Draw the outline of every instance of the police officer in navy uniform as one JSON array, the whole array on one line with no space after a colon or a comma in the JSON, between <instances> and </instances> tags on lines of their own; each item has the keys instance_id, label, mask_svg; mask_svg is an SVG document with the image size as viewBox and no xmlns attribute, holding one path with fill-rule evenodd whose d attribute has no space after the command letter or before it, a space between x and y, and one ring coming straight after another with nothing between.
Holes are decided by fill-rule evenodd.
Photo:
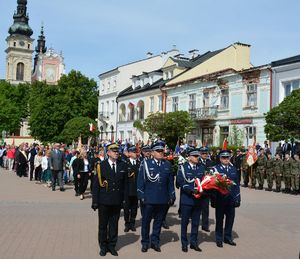
<instances>
[{"instance_id":1,"label":"police officer in navy uniform","mask_svg":"<svg viewBox=\"0 0 300 259\"><path fill-rule=\"evenodd\" d=\"M145 159L147 159L151 158L151 151L152 151L150 146L148 145L144 145L143 147L142 145L141 152L141 153L139 157L139 161L141 162Z\"/></svg>"},{"instance_id":2,"label":"police officer in navy uniform","mask_svg":"<svg viewBox=\"0 0 300 259\"><path fill-rule=\"evenodd\" d=\"M232 180L236 184L231 187L229 194L225 195L218 192L216 196L216 208L215 212L216 216L216 229L215 227L216 245L219 247L223 247L223 239L225 243L236 247L236 244L233 240L232 234L232 230L234 222L235 214L235 208L240 206L241 198L240 194L239 177L236 169L230 162L231 151L225 150L221 150L219 156L220 154L220 163L214 167L214 171L220 173L221 176L226 175L228 179ZM224 238L223 234L224 216L226 216L224 232Z\"/></svg>"},{"instance_id":3,"label":"police officer in navy uniform","mask_svg":"<svg viewBox=\"0 0 300 259\"><path fill-rule=\"evenodd\" d=\"M153 143L151 147L153 159L149 159L145 160L141 163L138 178L137 186L138 198L143 205L142 224L141 234L142 236L141 242L142 246L141 252L147 252L149 246L156 251L160 253L160 234L164 216L167 208L175 203L175 192L172 171L170 162L163 159L164 157L164 153L165 143L161 141L158 141ZM150 225L152 218L154 219L152 232L150 241L149 235L150 229Z\"/></svg>"},{"instance_id":4,"label":"police officer in navy uniform","mask_svg":"<svg viewBox=\"0 0 300 259\"><path fill-rule=\"evenodd\" d=\"M182 165L179 165L178 170L176 181L176 186L180 186L180 195L181 217L181 235L182 251L187 253L188 249L187 228L189 221L191 217L191 227L190 244L190 248L196 251L201 252L201 250L198 245L198 227L199 227L201 211L203 202L203 198L197 198L193 195L199 194L195 186L195 178L202 180L205 173L205 169L203 165L198 163L200 154L199 149L191 147L187 151L188 159L189 160Z\"/></svg>"},{"instance_id":5,"label":"police officer in navy uniform","mask_svg":"<svg viewBox=\"0 0 300 259\"><path fill-rule=\"evenodd\" d=\"M107 146L107 150L108 159L106 159L100 163L100 169L96 164L96 172L92 194L92 209L98 209L99 226L98 233L98 240L100 248L100 256L105 256L108 251L115 256L119 255L115 249L118 236L118 223L120 215L121 206L128 195L127 190L128 182L127 184L128 175L127 164L119 160L119 148L118 144L113 143Z\"/></svg>"},{"instance_id":6,"label":"police officer in navy uniform","mask_svg":"<svg viewBox=\"0 0 300 259\"><path fill-rule=\"evenodd\" d=\"M135 221L137 214L138 205L137 192L137 181L138 173L140 165L140 161L138 160L137 159L137 150L135 146L132 146L128 148L128 155L129 157L127 161L128 169L128 196L125 202L124 207L124 211L125 227L124 232L128 232L129 230L136 231L135 225Z\"/></svg>"},{"instance_id":7,"label":"police officer in navy uniform","mask_svg":"<svg viewBox=\"0 0 300 259\"><path fill-rule=\"evenodd\" d=\"M202 220L202 230L204 230L206 232L210 232L209 227L209 196L205 194L204 193L202 200L202 210L201 214ZM213 161L208 158L208 153L209 151L207 147L204 147L200 148L200 155L199 162L204 166L205 170L205 174L208 174L213 166Z\"/></svg>"}]
</instances>

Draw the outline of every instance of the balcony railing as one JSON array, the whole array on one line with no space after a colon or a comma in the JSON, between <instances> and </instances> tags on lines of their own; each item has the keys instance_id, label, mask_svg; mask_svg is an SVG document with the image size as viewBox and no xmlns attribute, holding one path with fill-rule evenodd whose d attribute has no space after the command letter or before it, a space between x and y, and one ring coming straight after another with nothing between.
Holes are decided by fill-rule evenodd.
<instances>
[{"instance_id":1,"label":"balcony railing","mask_svg":"<svg viewBox=\"0 0 300 259\"><path fill-rule=\"evenodd\" d=\"M217 107L202 107L204 108L199 108L192 110L189 111L190 114L193 119L198 120L208 120L215 119L217 116L217 111L218 111Z\"/></svg>"},{"instance_id":2,"label":"balcony railing","mask_svg":"<svg viewBox=\"0 0 300 259\"><path fill-rule=\"evenodd\" d=\"M99 112L98 115L98 119L101 121L108 120L109 118L109 113L107 112Z\"/></svg>"}]
</instances>

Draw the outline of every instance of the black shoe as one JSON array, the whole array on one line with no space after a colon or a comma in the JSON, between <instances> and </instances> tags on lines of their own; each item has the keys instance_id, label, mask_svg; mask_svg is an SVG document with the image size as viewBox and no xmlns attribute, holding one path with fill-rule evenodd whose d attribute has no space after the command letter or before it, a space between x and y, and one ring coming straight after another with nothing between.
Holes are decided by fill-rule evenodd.
<instances>
[{"instance_id":1,"label":"black shoe","mask_svg":"<svg viewBox=\"0 0 300 259\"><path fill-rule=\"evenodd\" d=\"M148 246L144 245L143 244L141 251L144 253L148 251Z\"/></svg>"},{"instance_id":2,"label":"black shoe","mask_svg":"<svg viewBox=\"0 0 300 259\"><path fill-rule=\"evenodd\" d=\"M228 244L232 246L236 246L236 243L235 242L231 240L226 240L225 238L224 243Z\"/></svg>"},{"instance_id":3,"label":"black shoe","mask_svg":"<svg viewBox=\"0 0 300 259\"><path fill-rule=\"evenodd\" d=\"M162 225L163 228L165 229L169 229L169 227L166 221L164 221Z\"/></svg>"},{"instance_id":4,"label":"black shoe","mask_svg":"<svg viewBox=\"0 0 300 259\"><path fill-rule=\"evenodd\" d=\"M195 245L190 245L190 248L196 251L201 252L202 250L202 249Z\"/></svg>"},{"instance_id":5,"label":"black shoe","mask_svg":"<svg viewBox=\"0 0 300 259\"><path fill-rule=\"evenodd\" d=\"M263 186L261 184L258 188L259 190L263 190Z\"/></svg>"},{"instance_id":6,"label":"black shoe","mask_svg":"<svg viewBox=\"0 0 300 259\"><path fill-rule=\"evenodd\" d=\"M161 252L161 250L159 246L157 245L151 244L151 248L155 250L157 252Z\"/></svg>"},{"instance_id":7,"label":"black shoe","mask_svg":"<svg viewBox=\"0 0 300 259\"><path fill-rule=\"evenodd\" d=\"M136 227L135 226L131 226L131 229L134 233L136 231Z\"/></svg>"},{"instance_id":8,"label":"black shoe","mask_svg":"<svg viewBox=\"0 0 300 259\"><path fill-rule=\"evenodd\" d=\"M79 193L75 193L76 198L78 195L79 197Z\"/></svg>"},{"instance_id":9,"label":"black shoe","mask_svg":"<svg viewBox=\"0 0 300 259\"><path fill-rule=\"evenodd\" d=\"M210 232L211 231L207 228L203 228L202 226L202 230L206 232Z\"/></svg>"},{"instance_id":10,"label":"black shoe","mask_svg":"<svg viewBox=\"0 0 300 259\"><path fill-rule=\"evenodd\" d=\"M100 256L106 256L107 251L102 249L101 249L99 253Z\"/></svg>"},{"instance_id":11,"label":"black shoe","mask_svg":"<svg viewBox=\"0 0 300 259\"><path fill-rule=\"evenodd\" d=\"M52 191L55 191L55 188L52 188Z\"/></svg>"},{"instance_id":12,"label":"black shoe","mask_svg":"<svg viewBox=\"0 0 300 259\"><path fill-rule=\"evenodd\" d=\"M129 232L130 228L129 226L125 226L124 232Z\"/></svg>"},{"instance_id":13,"label":"black shoe","mask_svg":"<svg viewBox=\"0 0 300 259\"><path fill-rule=\"evenodd\" d=\"M222 241L216 241L216 243L217 247L218 247L222 248L223 246L223 245Z\"/></svg>"},{"instance_id":14,"label":"black shoe","mask_svg":"<svg viewBox=\"0 0 300 259\"><path fill-rule=\"evenodd\" d=\"M113 256L118 256L118 254L116 250L114 249L116 248L110 248L109 251Z\"/></svg>"},{"instance_id":15,"label":"black shoe","mask_svg":"<svg viewBox=\"0 0 300 259\"><path fill-rule=\"evenodd\" d=\"M63 192L66 190L64 188L60 188L60 191Z\"/></svg>"},{"instance_id":16,"label":"black shoe","mask_svg":"<svg viewBox=\"0 0 300 259\"><path fill-rule=\"evenodd\" d=\"M188 252L188 247L186 246L182 246L182 251L184 252Z\"/></svg>"}]
</instances>

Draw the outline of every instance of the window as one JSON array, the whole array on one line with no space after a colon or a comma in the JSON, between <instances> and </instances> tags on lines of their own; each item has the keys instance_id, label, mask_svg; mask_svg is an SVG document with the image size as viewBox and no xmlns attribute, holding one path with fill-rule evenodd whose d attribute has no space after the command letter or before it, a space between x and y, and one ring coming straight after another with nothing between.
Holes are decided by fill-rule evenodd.
<instances>
[{"instance_id":1,"label":"window","mask_svg":"<svg viewBox=\"0 0 300 259\"><path fill-rule=\"evenodd\" d=\"M223 126L225 127L220 127L220 146L222 146L225 138L228 138L229 134L229 127L227 126Z\"/></svg>"},{"instance_id":2,"label":"window","mask_svg":"<svg viewBox=\"0 0 300 259\"><path fill-rule=\"evenodd\" d=\"M154 97L150 97L150 108L149 108L151 113L155 112L154 111Z\"/></svg>"},{"instance_id":3,"label":"window","mask_svg":"<svg viewBox=\"0 0 300 259\"><path fill-rule=\"evenodd\" d=\"M222 90L221 91L221 101L220 108L223 109L228 109L229 105L229 91L228 89L224 89Z\"/></svg>"},{"instance_id":4,"label":"window","mask_svg":"<svg viewBox=\"0 0 300 259\"><path fill-rule=\"evenodd\" d=\"M21 81L25 80L24 79L24 64L22 63L18 63L17 66L16 76L16 80Z\"/></svg>"},{"instance_id":5,"label":"window","mask_svg":"<svg viewBox=\"0 0 300 259\"><path fill-rule=\"evenodd\" d=\"M102 85L102 91L106 90L105 89L105 84L103 80Z\"/></svg>"},{"instance_id":6,"label":"window","mask_svg":"<svg viewBox=\"0 0 300 259\"><path fill-rule=\"evenodd\" d=\"M110 88L111 82L109 80L108 83L107 89L109 90Z\"/></svg>"},{"instance_id":7,"label":"window","mask_svg":"<svg viewBox=\"0 0 300 259\"><path fill-rule=\"evenodd\" d=\"M249 84L251 85L247 85L247 106L250 107L256 107L257 105L257 84Z\"/></svg>"},{"instance_id":8,"label":"window","mask_svg":"<svg viewBox=\"0 0 300 259\"><path fill-rule=\"evenodd\" d=\"M113 83L113 87L115 90L117 86L117 82L115 77Z\"/></svg>"},{"instance_id":9,"label":"window","mask_svg":"<svg viewBox=\"0 0 300 259\"><path fill-rule=\"evenodd\" d=\"M144 79L139 80L141 81L140 84L142 88L144 85Z\"/></svg>"},{"instance_id":10,"label":"window","mask_svg":"<svg viewBox=\"0 0 300 259\"><path fill-rule=\"evenodd\" d=\"M203 107L209 107L209 92L204 92L203 95Z\"/></svg>"},{"instance_id":11,"label":"window","mask_svg":"<svg viewBox=\"0 0 300 259\"><path fill-rule=\"evenodd\" d=\"M254 126L248 126L246 127L245 128L246 134L247 146L251 144L252 143L254 142L252 140L255 135L256 137L256 127Z\"/></svg>"},{"instance_id":12,"label":"window","mask_svg":"<svg viewBox=\"0 0 300 259\"><path fill-rule=\"evenodd\" d=\"M16 42L15 43L14 41L13 46L16 47Z\"/></svg>"},{"instance_id":13,"label":"window","mask_svg":"<svg viewBox=\"0 0 300 259\"><path fill-rule=\"evenodd\" d=\"M124 131L120 131L120 139L123 140L124 140Z\"/></svg>"},{"instance_id":14,"label":"window","mask_svg":"<svg viewBox=\"0 0 300 259\"><path fill-rule=\"evenodd\" d=\"M30 49L30 44L28 44L28 49Z\"/></svg>"},{"instance_id":15,"label":"window","mask_svg":"<svg viewBox=\"0 0 300 259\"><path fill-rule=\"evenodd\" d=\"M128 139L129 141L132 140L132 131L130 131L132 130L128 131Z\"/></svg>"},{"instance_id":16,"label":"window","mask_svg":"<svg viewBox=\"0 0 300 259\"><path fill-rule=\"evenodd\" d=\"M107 101L106 104L106 110L108 116L108 114L110 109L109 105L109 101Z\"/></svg>"},{"instance_id":17,"label":"window","mask_svg":"<svg viewBox=\"0 0 300 259\"><path fill-rule=\"evenodd\" d=\"M290 95L293 90L299 89L300 81L300 79L298 80L289 81L284 83L283 82L285 94L285 97L289 95Z\"/></svg>"},{"instance_id":18,"label":"window","mask_svg":"<svg viewBox=\"0 0 300 259\"><path fill-rule=\"evenodd\" d=\"M152 85L153 83L153 76L150 76L149 80L149 84Z\"/></svg>"},{"instance_id":19,"label":"window","mask_svg":"<svg viewBox=\"0 0 300 259\"><path fill-rule=\"evenodd\" d=\"M178 97L173 97L172 100L172 110L173 112L178 111Z\"/></svg>"},{"instance_id":20,"label":"window","mask_svg":"<svg viewBox=\"0 0 300 259\"><path fill-rule=\"evenodd\" d=\"M99 111L103 113L104 111L104 103L102 101L101 106L101 111Z\"/></svg>"},{"instance_id":21,"label":"window","mask_svg":"<svg viewBox=\"0 0 300 259\"><path fill-rule=\"evenodd\" d=\"M189 111L194 111L196 108L196 94L190 94L189 97Z\"/></svg>"},{"instance_id":22,"label":"window","mask_svg":"<svg viewBox=\"0 0 300 259\"><path fill-rule=\"evenodd\" d=\"M158 111L162 111L162 96L158 96Z\"/></svg>"},{"instance_id":23,"label":"window","mask_svg":"<svg viewBox=\"0 0 300 259\"><path fill-rule=\"evenodd\" d=\"M114 109L115 103L113 99L111 102L111 114L114 114Z\"/></svg>"}]
</instances>

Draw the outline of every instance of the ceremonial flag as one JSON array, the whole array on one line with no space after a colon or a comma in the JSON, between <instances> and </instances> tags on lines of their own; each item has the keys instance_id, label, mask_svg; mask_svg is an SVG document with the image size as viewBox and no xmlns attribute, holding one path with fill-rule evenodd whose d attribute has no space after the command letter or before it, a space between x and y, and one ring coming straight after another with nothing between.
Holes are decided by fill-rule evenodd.
<instances>
[{"instance_id":1,"label":"ceremonial flag","mask_svg":"<svg viewBox=\"0 0 300 259\"><path fill-rule=\"evenodd\" d=\"M94 132L96 128L94 124L93 123L89 123L89 130L92 132Z\"/></svg>"},{"instance_id":2,"label":"ceremonial flag","mask_svg":"<svg viewBox=\"0 0 300 259\"><path fill-rule=\"evenodd\" d=\"M227 150L227 146L228 142L226 137L223 142L223 150Z\"/></svg>"},{"instance_id":3,"label":"ceremonial flag","mask_svg":"<svg viewBox=\"0 0 300 259\"><path fill-rule=\"evenodd\" d=\"M254 136L254 142L252 146L249 146L248 151L246 155L246 161L247 163L250 167L256 162L257 158L256 144L256 139Z\"/></svg>"}]
</instances>

